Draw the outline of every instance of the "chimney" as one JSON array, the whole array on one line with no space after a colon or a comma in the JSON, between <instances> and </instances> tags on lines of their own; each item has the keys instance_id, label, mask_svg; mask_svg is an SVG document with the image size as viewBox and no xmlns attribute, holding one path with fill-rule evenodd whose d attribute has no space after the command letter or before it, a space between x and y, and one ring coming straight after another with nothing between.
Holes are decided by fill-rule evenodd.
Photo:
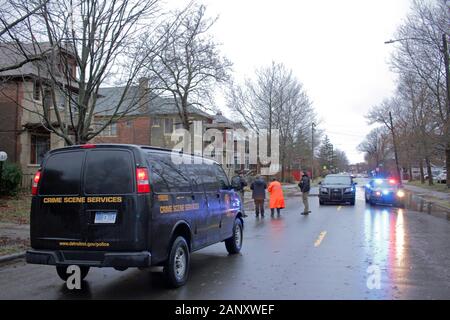
<instances>
[{"instance_id":1,"label":"chimney","mask_svg":"<svg viewBox=\"0 0 450 320\"><path fill-rule=\"evenodd\" d=\"M138 108L140 113L146 113L148 112L149 98L149 90L148 86L149 82L149 78L143 77L139 79L138 96Z\"/></svg>"}]
</instances>

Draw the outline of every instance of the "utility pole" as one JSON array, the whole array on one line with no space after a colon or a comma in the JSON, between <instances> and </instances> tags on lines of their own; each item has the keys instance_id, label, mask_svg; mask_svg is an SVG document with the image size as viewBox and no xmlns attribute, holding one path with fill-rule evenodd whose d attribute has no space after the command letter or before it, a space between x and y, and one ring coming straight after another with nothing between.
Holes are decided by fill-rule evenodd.
<instances>
[{"instance_id":1,"label":"utility pole","mask_svg":"<svg viewBox=\"0 0 450 320\"><path fill-rule=\"evenodd\" d=\"M392 116L391 111L389 111L390 127L391 132L393 141L394 151L396 166L397 175L400 182L401 184L401 174L399 166L398 158L397 147L396 139L394 130Z\"/></svg>"},{"instance_id":2,"label":"utility pole","mask_svg":"<svg viewBox=\"0 0 450 320\"><path fill-rule=\"evenodd\" d=\"M312 151L311 160L311 180L315 179L314 178L314 140L315 128L315 124L313 121L312 126L312 143L311 147Z\"/></svg>"},{"instance_id":3,"label":"utility pole","mask_svg":"<svg viewBox=\"0 0 450 320\"><path fill-rule=\"evenodd\" d=\"M448 188L450 188L450 138L448 137L450 134L450 97L449 68L449 57L448 44L447 35L444 33L442 36L443 45L444 61L445 68L446 84L446 104L447 110L446 129L445 131L447 136L446 147L446 164L447 172L446 183Z\"/></svg>"}]
</instances>

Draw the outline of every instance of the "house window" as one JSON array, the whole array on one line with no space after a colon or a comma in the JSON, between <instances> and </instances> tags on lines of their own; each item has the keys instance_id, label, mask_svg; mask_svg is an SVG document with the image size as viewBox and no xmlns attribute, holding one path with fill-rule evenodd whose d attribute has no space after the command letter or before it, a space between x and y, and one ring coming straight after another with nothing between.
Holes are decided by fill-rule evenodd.
<instances>
[{"instance_id":1,"label":"house window","mask_svg":"<svg viewBox=\"0 0 450 320\"><path fill-rule=\"evenodd\" d=\"M111 124L105 127L99 134L99 136L104 137L113 137L117 136L117 123L111 123ZM104 124L103 122L103 124L99 124L97 127L97 130L101 128Z\"/></svg>"},{"instance_id":2,"label":"house window","mask_svg":"<svg viewBox=\"0 0 450 320\"><path fill-rule=\"evenodd\" d=\"M40 81L36 80L33 83L33 99L39 101L41 96L41 85Z\"/></svg>"},{"instance_id":3,"label":"house window","mask_svg":"<svg viewBox=\"0 0 450 320\"><path fill-rule=\"evenodd\" d=\"M161 118L153 118L152 125L154 127L159 127L157 128L161 127Z\"/></svg>"},{"instance_id":4,"label":"house window","mask_svg":"<svg viewBox=\"0 0 450 320\"><path fill-rule=\"evenodd\" d=\"M31 135L30 158L30 163L33 164L41 164L42 161L45 155L50 149L50 135L48 134L33 134Z\"/></svg>"},{"instance_id":5,"label":"house window","mask_svg":"<svg viewBox=\"0 0 450 320\"><path fill-rule=\"evenodd\" d=\"M172 133L174 129L174 122L172 118L165 118L164 121L164 134L168 134L168 135L172 134Z\"/></svg>"}]
</instances>

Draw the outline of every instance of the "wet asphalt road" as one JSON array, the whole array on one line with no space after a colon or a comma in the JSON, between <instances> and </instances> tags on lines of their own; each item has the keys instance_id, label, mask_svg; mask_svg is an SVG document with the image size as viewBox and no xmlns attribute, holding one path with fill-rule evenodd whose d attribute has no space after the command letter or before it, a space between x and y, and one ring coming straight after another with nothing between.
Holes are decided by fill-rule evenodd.
<instances>
[{"instance_id":1,"label":"wet asphalt road","mask_svg":"<svg viewBox=\"0 0 450 320\"><path fill-rule=\"evenodd\" d=\"M132 269L122 272L111 269L91 269L81 291L70 291L57 276L54 267L33 265L20 261L0 266L0 299L233 299L450 299L450 220L418 211L385 207L371 207L365 204L363 190L358 188L356 207L332 205L319 207L317 196L310 198L311 216L301 216L302 205L299 194L289 197L280 217L271 218L268 213L264 219L256 219L253 214L245 219L244 243L241 255L229 256L222 242L192 254L190 279L184 287L174 290L166 290L160 270L146 271ZM372 288L378 284L380 288Z\"/></svg>"}]
</instances>

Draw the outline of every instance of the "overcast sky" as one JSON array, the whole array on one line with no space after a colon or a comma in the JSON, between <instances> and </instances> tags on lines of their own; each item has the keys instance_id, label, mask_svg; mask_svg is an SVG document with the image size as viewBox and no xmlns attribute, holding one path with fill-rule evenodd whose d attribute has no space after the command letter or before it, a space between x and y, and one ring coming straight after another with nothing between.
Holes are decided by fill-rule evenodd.
<instances>
[{"instance_id":1,"label":"overcast sky","mask_svg":"<svg viewBox=\"0 0 450 320\"><path fill-rule=\"evenodd\" d=\"M222 43L222 53L234 63L234 76L239 80L253 75L256 68L270 64L272 60L283 63L292 69L307 91L321 120L320 126L330 138L335 147L344 150L352 163L363 161L363 154L358 152L356 148L370 130L364 117L370 107L389 97L395 88L395 76L389 69L388 60L393 47L383 43L393 37L396 29L405 17L410 7L410 0L204 0L198 2L207 5L207 14L213 16L219 15L219 19L212 31L218 42ZM167 0L170 5L188 3L182 0ZM226 111L225 106L218 106Z\"/></svg>"}]
</instances>

